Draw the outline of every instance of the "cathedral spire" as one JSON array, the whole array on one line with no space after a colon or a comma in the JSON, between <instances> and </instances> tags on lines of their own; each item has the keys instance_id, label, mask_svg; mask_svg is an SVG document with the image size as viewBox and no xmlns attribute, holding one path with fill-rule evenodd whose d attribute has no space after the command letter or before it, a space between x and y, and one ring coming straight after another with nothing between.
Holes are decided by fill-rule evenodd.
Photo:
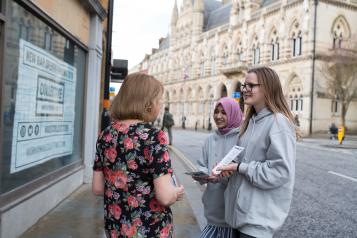
<instances>
[{"instance_id":1,"label":"cathedral spire","mask_svg":"<svg viewBox=\"0 0 357 238\"><path fill-rule=\"evenodd\" d=\"M175 3L172 13L171 25L173 26L177 26L176 25L178 18L178 12L177 1L175 0Z\"/></svg>"},{"instance_id":2,"label":"cathedral spire","mask_svg":"<svg viewBox=\"0 0 357 238\"><path fill-rule=\"evenodd\" d=\"M204 0L195 0L194 5L194 11L199 12L203 12L204 10Z\"/></svg>"}]
</instances>

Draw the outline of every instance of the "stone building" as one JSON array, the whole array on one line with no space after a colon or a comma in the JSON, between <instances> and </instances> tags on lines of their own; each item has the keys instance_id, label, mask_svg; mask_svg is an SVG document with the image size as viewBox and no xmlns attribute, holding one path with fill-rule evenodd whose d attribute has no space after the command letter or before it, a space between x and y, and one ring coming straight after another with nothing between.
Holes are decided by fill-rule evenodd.
<instances>
[{"instance_id":1,"label":"stone building","mask_svg":"<svg viewBox=\"0 0 357 238\"><path fill-rule=\"evenodd\" d=\"M325 85L326 80L320 70L324 57L332 48L340 46L340 42L351 39L357 32L357 27L353 23L357 22L357 0L342 1L336 0L236 0L219 2L214 0L184 0L179 12L176 2L172 12L171 27L168 36L159 40L159 48L153 49L151 54L146 56L143 62L147 71L165 84L165 104L169 106L175 117L176 125L181 124L182 118L186 117L186 126L191 127L207 128L215 101L219 98L225 96L231 97L234 92L240 92L240 86L244 79L247 71L250 67L263 66L271 67L278 72L286 98L294 115L298 115L303 134L307 134L322 131L326 132L332 121L339 125L341 111L338 99L327 96ZM350 104L346 117L346 126L351 130L357 130L357 99Z\"/></svg>"},{"instance_id":2,"label":"stone building","mask_svg":"<svg viewBox=\"0 0 357 238\"><path fill-rule=\"evenodd\" d=\"M0 116L0 237L10 238L19 236L84 183L91 182L92 168L95 151L95 144L98 132L101 79L101 69L105 59L103 52L105 41L103 26L107 17L108 0L33 0L29 1L15 0L0 0Z\"/></svg>"}]
</instances>

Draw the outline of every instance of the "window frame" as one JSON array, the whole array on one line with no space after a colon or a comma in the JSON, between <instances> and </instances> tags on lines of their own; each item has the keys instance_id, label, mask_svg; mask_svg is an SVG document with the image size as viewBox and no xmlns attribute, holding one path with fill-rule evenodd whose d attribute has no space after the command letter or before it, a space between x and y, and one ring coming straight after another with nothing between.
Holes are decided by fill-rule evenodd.
<instances>
[{"instance_id":1,"label":"window frame","mask_svg":"<svg viewBox=\"0 0 357 238\"><path fill-rule=\"evenodd\" d=\"M3 57L5 46L5 40L4 42L5 36L5 30L6 18L4 14L6 2L7 1L1 0L0 11L0 86L1 84L0 91L0 98L2 100L4 87L2 86L4 83L4 69L3 71L4 66L3 61ZM2 155L3 151L2 152L3 142L3 138L1 135L3 135L3 116L0 117L0 155ZM3 108L2 104L0 99L0 116L1 115L3 115ZM0 160L0 171L2 171L3 167L3 162L1 158ZM2 186L2 179L0 176L0 189ZM2 207L1 204L1 192L0 195L0 207Z\"/></svg>"},{"instance_id":2,"label":"window frame","mask_svg":"<svg viewBox=\"0 0 357 238\"><path fill-rule=\"evenodd\" d=\"M203 59L200 63L200 78L203 78L205 75L205 63Z\"/></svg>"},{"instance_id":3,"label":"window frame","mask_svg":"<svg viewBox=\"0 0 357 238\"><path fill-rule=\"evenodd\" d=\"M260 63L260 48L258 44L257 46L253 48L253 65L261 64Z\"/></svg>"},{"instance_id":4,"label":"window frame","mask_svg":"<svg viewBox=\"0 0 357 238\"><path fill-rule=\"evenodd\" d=\"M84 145L82 141L82 149L80 152L80 160L74 162L54 170L42 176L10 190L2 193L0 193L0 208L5 206L7 210L21 203L25 199L27 199L37 193L41 192L45 187L49 187L58 182L76 173L84 168L83 162L84 162L83 154L84 150ZM86 59L84 70L84 85L87 85L87 74L88 56L89 48L70 32L62 26L31 1L29 0L11 0L16 3L30 13L36 18L46 24L51 28L69 40L71 40L78 48L84 52ZM3 0L0 11L0 25L3 34L0 37L0 67L3 69L3 57L6 41L5 41L7 33L6 30L6 15L7 7L10 1L10 0ZM0 153L2 156L3 150L2 151L3 142L3 116L0 119ZM0 95L1 100L3 96L4 70L1 69L0 78L0 84L1 86ZM82 125L81 137L84 138L84 125ZM2 159L0 162L0 171L2 171L3 167ZM0 102L0 108L1 116L3 113L3 108ZM83 97L84 105L86 102L85 91ZM2 185L2 179L0 176L0 189Z\"/></svg>"}]
</instances>

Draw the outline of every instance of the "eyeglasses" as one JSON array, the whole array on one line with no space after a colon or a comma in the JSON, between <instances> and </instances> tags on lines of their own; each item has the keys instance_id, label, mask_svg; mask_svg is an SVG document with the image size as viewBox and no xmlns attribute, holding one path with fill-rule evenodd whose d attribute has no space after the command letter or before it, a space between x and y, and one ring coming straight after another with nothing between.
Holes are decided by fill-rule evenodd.
<instances>
[{"instance_id":1,"label":"eyeglasses","mask_svg":"<svg viewBox=\"0 0 357 238\"><path fill-rule=\"evenodd\" d=\"M241 92L244 88L246 91L252 91L253 88L262 85L260 84L249 83L245 83L241 85Z\"/></svg>"}]
</instances>

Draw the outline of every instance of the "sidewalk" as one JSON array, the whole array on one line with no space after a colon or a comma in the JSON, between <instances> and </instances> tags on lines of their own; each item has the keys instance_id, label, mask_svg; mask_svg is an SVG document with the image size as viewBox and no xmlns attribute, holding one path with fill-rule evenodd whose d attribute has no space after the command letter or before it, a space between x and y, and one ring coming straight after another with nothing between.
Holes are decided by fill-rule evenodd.
<instances>
[{"instance_id":1,"label":"sidewalk","mask_svg":"<svg viewBox=\"0 0 357 238\"><path fill-rule=\"evenodd\" d=\"M105 236L103 229L104 225L103 204L103 198L94 196L91 191L91 183L83 185L58 206L37 222L37 223L21 236L21 238L95 238L104 238ZM173 212L174 220L175 238L183 238L198 237L200 233L200 228L197 222L189 201L186 195L183 201L178 202L171 207ZM180 165L174 157L173 167L175 171L179 171L182 168L175 168ZM176 175L180 184L184 179L181 178L182 171Z\"/></svg>"},{"instance_id":2,"label":"sidewalk","mask_svg":"<svg viewBox=\"0 0 357 238\"><path fill-rule=\"evenodd\" d=\"M325 133L326 134L315 134L309 137L305 137L301 139L301 142L305 142L313 144L316 144L323 147L333 148L340 149L353 149L351 150L357 149L357 135L345 135L345 139L341 145L339 144L337 140L332 140L330 139L330 135Z\"/></svg>"}]
</instances>

